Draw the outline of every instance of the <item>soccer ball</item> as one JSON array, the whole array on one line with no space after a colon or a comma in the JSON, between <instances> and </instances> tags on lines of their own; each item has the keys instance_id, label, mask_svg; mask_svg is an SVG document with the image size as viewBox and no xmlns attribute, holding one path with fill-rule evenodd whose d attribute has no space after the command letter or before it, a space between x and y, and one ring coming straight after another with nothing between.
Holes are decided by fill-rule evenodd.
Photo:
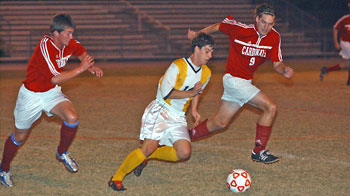
<instances>
[{"instance_id":1,"label":"soccer ball","mask_svg":"<svg viewBox=\"0 0 350 196\"><path fill-rule=\"evenodd\" d=\"M251 182L251 178L247 171L246 171L242 169L233 169L229 174L227 178L227 185L228 189L235 193L244 192L250 188Z\"/></svg>"}]
</instances>

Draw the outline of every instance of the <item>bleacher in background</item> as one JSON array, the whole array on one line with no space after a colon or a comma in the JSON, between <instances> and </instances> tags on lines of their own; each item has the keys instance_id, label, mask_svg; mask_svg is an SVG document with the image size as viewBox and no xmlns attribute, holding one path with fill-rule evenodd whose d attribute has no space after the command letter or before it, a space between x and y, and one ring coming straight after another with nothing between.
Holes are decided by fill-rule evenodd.
<instances>
[{"instance_id":1,"label":"bleacher in background","mask_svg":"<svg viewBox=\"0 0 350 196\"><path fill-rule=\"evenodd\" d=\"M156 0L92 0L70 1L66 0L56 1L52 0L38 1L13 0L0 2L0 43L1 47L0 62L28 61L36 45L43 35L49 33L49 25L53 16L58 13L66 13L71 15L77 27L74 35L97 60L172 59L190 54L189 42L186 37L188 28L198 30L208 25L222 21L227 15L233 15L236 20L247 24L254 23L254 16L253 11L257 2L250 0ZM275 27L282 37L282 52L284 57L291 56L313 56L322 55L321 42L312 35L308 35L307 30L302 31L292 28L288 20L283 17L283 13L279 13L277 23ZM228 37L221 33L214 33L213 37L217 43L217 48L214 54L215 58L225 58L228 53Z\"/></svg>"}]
</instances>

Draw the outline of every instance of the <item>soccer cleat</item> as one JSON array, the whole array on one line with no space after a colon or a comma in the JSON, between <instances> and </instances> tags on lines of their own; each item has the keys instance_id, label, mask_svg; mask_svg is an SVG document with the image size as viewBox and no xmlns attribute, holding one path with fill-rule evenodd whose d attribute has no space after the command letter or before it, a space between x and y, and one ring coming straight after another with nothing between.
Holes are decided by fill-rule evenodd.
<instances>
[{"instance_id":1,"label":"soccer cleat","mask_svg":"<svg viewBox=\"0 0 350 196\"><path fill-rule=\"evenodd\" d=\"M108 186L112 188L114 191L121 191L128 190L123 186L121 181L112 181L112 177L113 178L112 176L108 183Z\"/></svg>"},{"instance_id":2,"label":"soccer cleat","mask_svg":"<svg viewBox=\"0 0 350 196\"><path fill-rule=\"evenodd\" d=\"M62 154L61 155L58 151L56 154L57 159L65 164L65 166L69 171L73 173L77 172L79 167L78 168L78 164L75 161L70 155L68 152L66 152Z\"/></svg>"},{"instance_id":3,"label":"soccer cleat","mask_svg":"<svg viewBox=\"0 0 350 196\"><path fill-rule=\"evenodd\" d=\"M326 68L324 65L321 69L320 78L321 81L323 81L324 75L328 73Z\"/></svg>"},{"instance_id":4,"label":"soccer cleat","mask_svg":"<svg viewBox=\"0 0 350 196\"><path fill-rule=\"evenodd\" d=\"M139 177L141 174L143 170L146 166L148 161L146 160L148 159L145 160L134 169L133 172L135 175L135 176Z\"/></svg>"},{"instance_id":5,"label":"soccer cleat","mask_svg":"<svg viewBox=\"0 0 350 196\"><path fill-rule=\"evenodd\" d=\"M14 184L11 178L11 174L10 171L2 171L0 168L0 176L1 184L3 184L5 186L12 187Z\"/></svg>"},{"instance_id":6,"label":"soccer cleat","mask_svg":"<svg viewBox=\"0 0 350 196\"><path fill-rule=\"evenodd\" d=\"M261 162L267 164L273 163L279 161L279 158L270 154L271 153L267 150L263 150L258 153L254 153L256 152L252 151L252 160L257 162Z\"/></svg>"}]
</instances>

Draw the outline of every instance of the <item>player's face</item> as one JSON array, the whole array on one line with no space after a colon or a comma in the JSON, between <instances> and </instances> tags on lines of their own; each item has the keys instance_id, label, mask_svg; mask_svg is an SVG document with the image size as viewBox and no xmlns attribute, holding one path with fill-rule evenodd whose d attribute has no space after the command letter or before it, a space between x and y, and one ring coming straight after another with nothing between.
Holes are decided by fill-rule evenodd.
<instances>
[{"instance_id":1,"label":"player's face","mask_svg":"<svg viewBox=\"0 0 350 196\"><path fill-rule=\"evenodd\" d=\"M275 20L275 17L268 14L264 14L259 18L260 17L256 17L256 21L259 34L263 36L268 34L271 30L273 27L275 23L274 18Z\"/></svg>"},{"instance_id":2,"label":"player's face","mask_svg":"<svg viewBox=\"0 0 350 196\"><path fill-rule=\"evenodd\" d=\"M58 45L63 46L67 46L69 43L72 38L73 40L73 37L74 29L69 27L70 28L67 28L63 31L59 33L58 32L57 39L58 37L57 41L59 42Z\"/></svg>"},{"instance_id":3,"label":"player's face","mask_svg":"<svg viewBox=\"0 0 350 196\"><path fill-rule=\"evenodd\" d=\"M205 45L207 46L203 46L199 51L199 60L201 65L206 64L207 64L208 61L212 58L212 54L214 50L213 49L210 45ZM198 46L197 48L199 49Z\"/></svg>"}]
</instances>

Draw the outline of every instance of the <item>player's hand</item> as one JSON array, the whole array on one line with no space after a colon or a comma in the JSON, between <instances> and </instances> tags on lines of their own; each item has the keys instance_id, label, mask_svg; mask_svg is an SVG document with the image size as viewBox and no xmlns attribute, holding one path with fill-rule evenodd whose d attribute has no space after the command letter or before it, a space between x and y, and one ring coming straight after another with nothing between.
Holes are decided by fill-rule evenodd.
<instances>
[{"instance_id":1,"label":"player's hand","mask_svg":"<svg viewBox=\"0 0 350 196\"><path fill-rule=\"evenodd\" d=\"M188 29L187 38L192 41L197 35L198 34L194 31L190 30L190 28Z\"/></svg>"},{"instance_id":2,"label":"player's hand","mask_svg":"<svg viewBox=\"0 0 350 196\"><path fill-rule=\"evenodd\" d=\"M103 76L103 72L101 68L94 66L91 67L87 70L94 75L96 75L98 77L102 77Z\"/></svg>"},{"instance_id":3,"label":"player's hand","mask_svg":"<svg viewBox=\"0 0 350 196\"><path fill-rule=\"evenodd\" d=\"M195 96L199 94L200 92L201 94L203 84L201 82L197 82L194 86L194 88L192 90L192 96Z\"/></svg>"},{"instance_id":4,"label":"player's hand","mask_svg":"<svg viewBox=\"0 0 350 196\"><path fill-rule=\"evenodd\" d=\"M192 110L192 115L195 121L194 123L194 127L198 125L200 122L200 117L201 117L199 113L197 112L199 111L196 111Z\"/></svg>"},{"instance_id":5,"label":"player's hand","mask_svg":"<svg viewBox=\"0 0 350 196\"><path fill-rule=\"evenodd\" d=\"M283 75L285 78L292 78L294 74L294 70L293 69L289 67L285 67Z\"/></svg>"},{"instance_id":6,"label":"player's hand","mask_svg":"<svg viewBox=\"0 0 350 196\"><path fill-rule=\"evenodd\" d=\"M337 50L340 50L341 48L339 43L337 41L334 45Z\"/></svg>"},{"instance_id":7,"label":"player's hand","mask_svg":"<svg viewBox=\"0 0 350 196\"><path fill-rule=\"evenodd\" d=\"M80 66L82 72L83 72L91 68L92 66L93 68L93 66L95 62L94 63L94 58L92 56L88 55L86 55L82 60Z\"/></svg>"}]
</instances>

